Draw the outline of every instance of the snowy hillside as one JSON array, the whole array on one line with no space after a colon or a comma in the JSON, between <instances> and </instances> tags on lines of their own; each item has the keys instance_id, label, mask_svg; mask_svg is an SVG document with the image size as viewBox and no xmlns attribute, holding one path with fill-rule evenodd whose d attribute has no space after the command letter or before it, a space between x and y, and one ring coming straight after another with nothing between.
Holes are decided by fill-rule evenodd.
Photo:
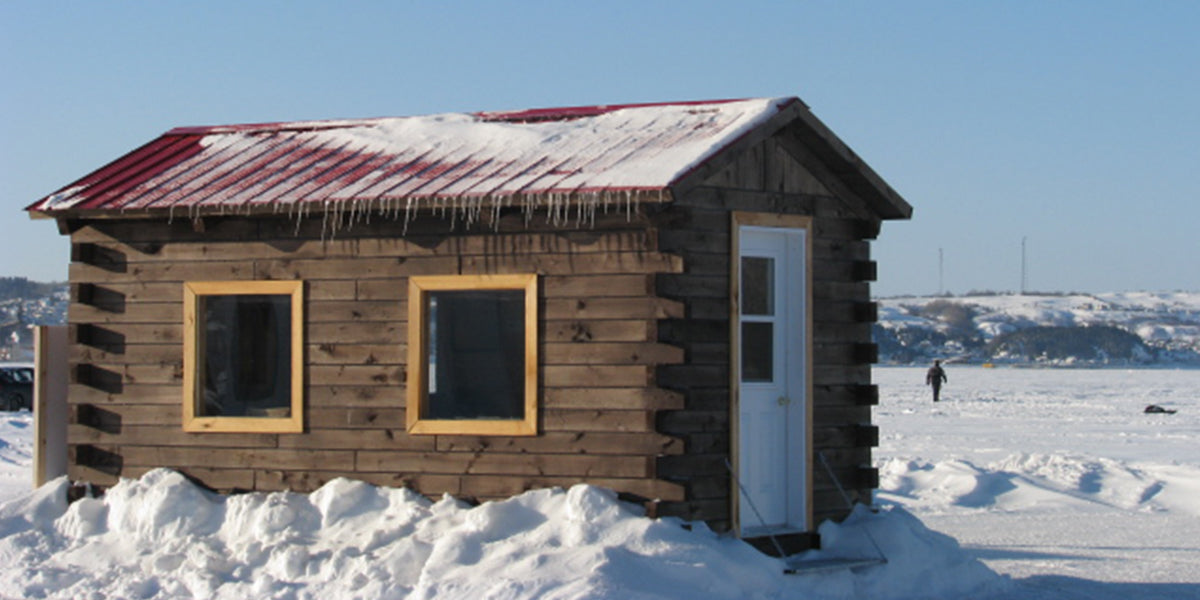
<instances>
[{"instance_id":1,"label":"snowy hillside","mask_svg":"<svg viewBox=\"0 0 1200 600\"><path fill-rule=\"evenodd\" d=\"M980 295L949 297L904 297L879 300L879 318L873 332L880 349L880 363L888 364L926 363L935 358L978 363L1032 363L1058 365L1143 365L1200 366L1200 293L1178 292L1157 292L1045 295Z\"/></svg>"}]
</instances>

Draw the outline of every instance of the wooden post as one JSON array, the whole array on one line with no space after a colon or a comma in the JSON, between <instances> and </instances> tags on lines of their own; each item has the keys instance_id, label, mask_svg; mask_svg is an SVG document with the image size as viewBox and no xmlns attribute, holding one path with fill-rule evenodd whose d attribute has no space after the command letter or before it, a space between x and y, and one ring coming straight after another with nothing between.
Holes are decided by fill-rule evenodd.
<instances>
[{"instance_id":1,"label":"wooden post","mask_svg":"<svg viewBox=\"0 0 1200 600\"><path fill-rule=\"evenodd\" d=\"M55 478L67 474L67 428L68 326L40 326L35 329L34 431L33 486L36 488Z\"/></svg>"}]
</instances>

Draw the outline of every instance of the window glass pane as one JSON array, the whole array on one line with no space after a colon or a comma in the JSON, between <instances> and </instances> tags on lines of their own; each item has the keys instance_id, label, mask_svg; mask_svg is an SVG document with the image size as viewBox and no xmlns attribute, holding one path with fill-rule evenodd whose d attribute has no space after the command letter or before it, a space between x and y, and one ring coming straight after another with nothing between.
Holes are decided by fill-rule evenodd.
<instances>
[{"instance_id":1,"label":"window glass pane","mask_svg":"<svg viewBox=\"0 0 1200 600\"><path fill-rule=\"evenodd\" d=\"M471 290L467 291L433 291L428 294L428 358L427 419L524 419L525 361L525 315L523 290Z\"/></svg>"},{"instance_id":2,"label":"window glass pane","mask_svg":"<svg viewBox=\"0 0 1200 600\"><path fill-rule=\"evenodd\" d=\"M202 391L202 401L197 403L197 416L248 417L291 417L291 297L287 295L205 295L200 297L198 314L203 320L198 327L198 389Z\"/></svg>"},{"instance_id":3,"label":"window glass pane","mask_svg":"<svg viewBox=\"0 0 1200 600\"><path fill-rule=\"evenodd\" d=\"M743 322L741 326L741 359L742 381L751 382L769 382L773 380L773 323L767 322Z\"/></svg>"},{"instance_id":4,"label":"window glass pane","mask_svg":"<svg viewBox=\"0 0 1200 600\"><path fill-rule=\"evenodd\" d=\"M742 257L741 262L741 298L742 314L749 315L774 315L774 259L767 257Z\"/></svg>"}]
</instances>

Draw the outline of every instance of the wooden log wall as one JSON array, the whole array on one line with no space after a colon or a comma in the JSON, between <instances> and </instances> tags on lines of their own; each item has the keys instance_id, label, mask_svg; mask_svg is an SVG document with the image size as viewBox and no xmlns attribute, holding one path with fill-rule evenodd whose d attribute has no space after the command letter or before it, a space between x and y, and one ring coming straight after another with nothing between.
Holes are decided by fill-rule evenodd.
<instances>
[{"instance_id":1,"label":"wooden log wall","mask_svg":"<svg viewBox=\"0 0 1200 600\"><path fill-rule=\"evenodd\" d=\"M447 492L462 498L502 498L533 488L588 482L647 499L683 500L683 486L657 478L658 457L682 453L682 442L657 430L658 411L683 408L683 394L656 387L657 368L683 362L683 350L658 341L658 322L684 318L684 304L654 295L654 275L681 271L680 258L656 250L658 244L643 215L621 213L571 231L513 214L478 231L449 233L446 220L424 217L408 225L386 220L358 224L331 237L320 216L302 220L239 217L72 222L71 304L69 318L73 336L69 476L103 485L159 467L172 467L216 490L312 490L334 477L345 476L383 485L406 486L433 497ZM541 434L536 437L410 436L405 432L406 277L417 274L461 274L531 272L540 273ZM182 374L182 284L186 280L303 279L306 285L305 432L301 434L186 433L181 430Z\"/></svg>"},{"instance_id":2,"label":"wooden log wall","mask_svg":"<svg viewBox=\"0 0 1200 600\"><path fill-rule=\"evenodd\" d=\"M877 391L871 384L871 366L878 354L870 336L877 309L870 299L869 281L874 279L874 264L870 259L869 241L878 232L879 220L860 200L849 196L827 174L803 164L808 158L785 133L765 141L652 217L658 226L659 251L682 257L684 272L658 275L656 286L660 296L682 302L684 317L659 321L659 342L685 349L686 364L659 367L658 385L684 394L686 409L659 414L659 431L684 440L684 453L659 458L659 476L686 487L687 501L664 503L658 512L690 519L703 519L719 529L731 526L731 481L724 464L730 453L730 324L729 294L731 210L813 216L812 247L814 503L814 521L847 516L846 504L814 453L823 453L852 499L869 503L878 477L872 465L871 448L877 445L878 431L871 423L871 405L876 403Z\"/></svg>"}]
</instances>

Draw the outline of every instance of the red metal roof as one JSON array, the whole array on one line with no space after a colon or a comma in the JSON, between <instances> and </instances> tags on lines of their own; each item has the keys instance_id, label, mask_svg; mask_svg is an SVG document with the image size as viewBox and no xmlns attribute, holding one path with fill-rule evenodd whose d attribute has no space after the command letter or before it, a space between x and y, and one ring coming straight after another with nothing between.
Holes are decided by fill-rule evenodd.
<instances>
[{"instance_id":1,"label":"red metal roof","mask_svg":"<svg viewBox=\"0 0 1200 600\"><path fill-rule=\"evenodd\" d=\"M29 206L30 211L52 215L88 211L174 210L227 211L325 206L352 201L425 201L666 190L678 179L798 99L770 99L583 107L374 119L177 128Z\"/></svg>"}]
</instances>

